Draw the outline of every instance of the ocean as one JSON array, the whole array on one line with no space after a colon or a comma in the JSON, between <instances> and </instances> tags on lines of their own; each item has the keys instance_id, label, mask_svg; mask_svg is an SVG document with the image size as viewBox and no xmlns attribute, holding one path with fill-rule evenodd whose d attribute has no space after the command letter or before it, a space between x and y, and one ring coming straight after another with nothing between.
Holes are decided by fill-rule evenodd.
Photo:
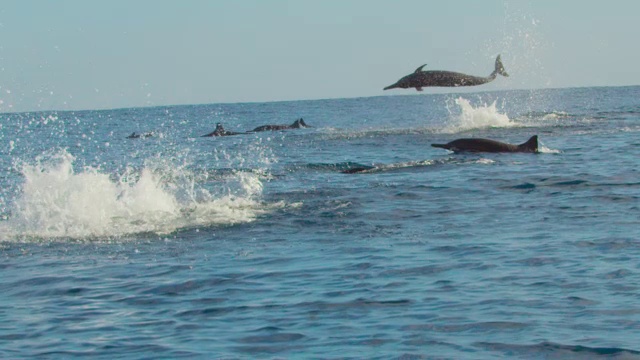
<instances>
[{"instance_id":1,"label":"ocean","mask_svg":"<svg viewBox=\"0 0 640 360\"><path fill-rule=\"evenodd\" d=\"M0 359L502 359L640 359L640 86L407 95L284 102L164 106L106 110L0 113ZM540 153L453 153L429 145L469 137L480 137L518 144L537 134L540 141ZM313 127L206 138L219 122L229 131L244 132L266 124L289 124L300 117ZM153 136L128 139L132 132Z\"/></svg>"}]
</instances>

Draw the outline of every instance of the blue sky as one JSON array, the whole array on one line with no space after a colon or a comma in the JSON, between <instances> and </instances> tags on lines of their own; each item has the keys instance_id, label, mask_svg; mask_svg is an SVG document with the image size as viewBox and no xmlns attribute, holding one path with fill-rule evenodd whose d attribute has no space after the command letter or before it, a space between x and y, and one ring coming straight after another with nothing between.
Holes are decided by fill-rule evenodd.
<instances>
[{"instance_id":1,"label":"blue sky","mask_svg":"<svg viewBox=\"0 0 640 360\"><path fill-rule=\"evenodd\" d=\"M455 0L441 1L407 0L388 1L374 0L186 0L89 1L85 0L0 0L0 112L47 110L99 109L159 105L273 101L406 94L416 94L415 90L392 90L383 92L382 88L427 62L425 69L449 70L485 76L493 70L493 60L498 53L511 77L498 79L490 84L467 89L435 88L425 89L424 93L562 87L640 85L640 48L637 43L640 2L633 0L600 1L554 0L509 1L501 0Z\"/></svg>"}]
</instances>

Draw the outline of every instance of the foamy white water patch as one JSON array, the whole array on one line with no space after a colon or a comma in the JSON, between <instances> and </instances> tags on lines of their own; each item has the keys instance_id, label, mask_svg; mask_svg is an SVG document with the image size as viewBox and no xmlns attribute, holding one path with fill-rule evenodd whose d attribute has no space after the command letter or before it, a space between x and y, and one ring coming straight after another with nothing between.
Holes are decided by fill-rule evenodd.
<instances>
[{"instance_id":1,"label":"foamy white water patch","mask_svg":"<svg viewBox=\"0 0 640 360\"><path fill-rule=\"evenodd\" d=\"M490 165L495 163L495 161L491 159L483 158L476 160L476 162L477 164Z\"/></svg>"},{"instance_id":2,"label":"foamy white water patch","mask_svg":"<svg viewBox=\"0 0 640 360\"><path fill-rule=\"evenodd\" d=\"M257 174L238 172L231 181L218 184L227 189L206 189L195 181L197 177L178 166L166 163L150 161L139 173L129 169L125 174L116 179L92 167L86 167L78 172L74 171L74 157L65 150L46 159L40 158L33 164L23 164L21 170L25 179L7 222L0 223L0 229L9 239L28 238L81 238L114 237L130 234L143 233L167 234L181 228L249 222L278 205L268 205L259 201L262 191L262 184Z\"/></svg>"},{"instance_id":3,"label":"foamy white water patch","mask_svg":"<svg viewBox=\"0 0 640 360\"><path fill-rule=\"evenodd\" d=\"M489 105L486 104L477 106L473 106L469 100L460 97L454 100L456 107L453 111L448 103L447 107L449 114L449 123L440 131L444 133L454 133L466 131L474 129L489 128L501 128L518 126L518 124L510 120L507 115L499 112L496 105L496 101Z\"/></svg>"},{"instance_id":4,"label":"foamy white water patch","mask_svg":"<svg viewBox=\"0 0 640 360\"><path fill-rule=\"evenodd\" d=\"M538 151L539 153L554 154L558 154L562 152L561 150L556 149L552 149L544 145L539 143Z\"/></svg>"},{"instance_id":5,"label":"foamy white water patch","mask_svg":"<svg viewBox=\"0 0 640 360\"><path fill-rule=\"evenodd\" d=\"M545 114L542 118L542 120L556 120L568 117L568 113L564 112L552 112Z\"/></svg>"}]
</instances>

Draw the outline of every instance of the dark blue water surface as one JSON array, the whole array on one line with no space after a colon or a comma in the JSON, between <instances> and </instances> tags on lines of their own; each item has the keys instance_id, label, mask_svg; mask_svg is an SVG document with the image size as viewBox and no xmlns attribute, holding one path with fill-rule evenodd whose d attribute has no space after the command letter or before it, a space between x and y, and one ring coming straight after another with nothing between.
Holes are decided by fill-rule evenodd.
<instances>
[{"instance_id":1,"label":"dark blue water surface","mask_svg":"<svg viewBox=\"0 0 640 360\"><path fill-rule=\"evenodd\" d=\"M91 111L0 114L0 357L16 359L100 358L148 359L172 358L229 359L312 358L334 359L529 358L577 359L588 358L640 359L640 87L610 87L444 95L399 96L287 102L177 106ZM520 144L536 133L541 141L540 154L456 154L429 146L462 137L483 137ZM243 132L265 124L288 124L301 117L314 128L202 138L221 122L227 130ZM150 138L126 139L130 133L154 133ZM343 174L358 167L366 171Z\"/></svg>"}]
</instances>

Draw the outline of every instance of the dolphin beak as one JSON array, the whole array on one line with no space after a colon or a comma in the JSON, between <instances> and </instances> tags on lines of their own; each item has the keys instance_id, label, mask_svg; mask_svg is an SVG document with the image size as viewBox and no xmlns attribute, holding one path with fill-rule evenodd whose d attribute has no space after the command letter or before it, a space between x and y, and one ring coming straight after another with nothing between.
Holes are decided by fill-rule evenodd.
<instances>
[{"instance_id":1,"label":"dolphin beak","mask_svg":"<svg viewBox=\"0 0 640 360\"><path fill-rule=\"evenodd\" d=\"M397 85L397 83L392 85L391 85L384 88L383 90L387 90L399 87Z\"/></svg>"}]
</instances>

